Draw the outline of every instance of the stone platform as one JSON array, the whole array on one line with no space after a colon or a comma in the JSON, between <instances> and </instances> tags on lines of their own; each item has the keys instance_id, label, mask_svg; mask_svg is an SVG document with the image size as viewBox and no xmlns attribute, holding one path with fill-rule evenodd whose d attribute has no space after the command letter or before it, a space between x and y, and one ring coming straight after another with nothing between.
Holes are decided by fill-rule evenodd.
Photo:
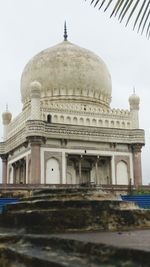
<instances>
[{"instance_id":1,"label":"stone platform","mask_svg":"<svg viewBox=\"0 0 150 267\"><path fill-rule=\"evenodd\" d=\"M19 229L24 229L28 233L47 233L77 231L123 230L149 228L150 226L150 210L144 210L139 208L138 206L131 202L118 200L117 197L111 194L107 194L100 190L91 190L83 188L79 190L66 189L64 190L45 190L35 192L33 196L24 199L19 203L7 205L4 214L0 218L0 226L11 227Z\"/></svg>"},{"instance_id":2,"label":"stone platform","mask_svg":"<svg viewBox=\"0 0 150 267\"><path fill-rule=\"evenodd\" d=\"M23 267L46 266L59 267L82 267L86 266L95 267L149 267L150 257L150 253L149 240L150 230L140 230L137 240L137 231L135 237L133 232L129 230L138 229L150 229L150 210L141 209L133 203L119 200L115 195L106 193L101 190L82 188L80 190L76 189L58 189L38 190L30 197L22 199L19 203L7 205L4 212L0 217L0 266ZM138 241L142 245L137 247ZM122 231L128 229L128 233Z\"/></svg>"},{"instance_id":3,"label":"stone platform","mask_svg":"<svg viewBox=\"0 0 150 267\"><path fill-rule=\"evenodd\" d=\"M90 233L86 234L84 233L48 235L32 235L16 232L15 234L11 232L6 232L6 229L0 229L3 234L0 234L0 266L3 267L42 267L40 266L49 267L88 267L86 266L95 267L149 267L150 257L150 248L148 244L148 241L150 237L150 231L123 232L109 233L108 232L102 233ZM141 247L137 248L136 242L140 242ZM128 243L122 245L126 239L128 239ZM147 241L147 247L144 246Z\"/></svg>"}]
</instances>

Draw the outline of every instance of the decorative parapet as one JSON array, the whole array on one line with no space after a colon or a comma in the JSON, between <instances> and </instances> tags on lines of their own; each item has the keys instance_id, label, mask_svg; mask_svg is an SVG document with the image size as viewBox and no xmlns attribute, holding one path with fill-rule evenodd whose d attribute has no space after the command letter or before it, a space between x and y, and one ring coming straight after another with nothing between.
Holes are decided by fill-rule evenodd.
<instances>
[{"instance_id":1,"label":"decorative parapet","mask_svg":"<svg viewBox=\"0 0 150 267\"><path fill-rule=\"evenodd\" d=\"M9 139L16 134L25 127L25 124L28 119L30 119L30 109L28 109L23 111L14 119L13 120L8 126L7 135L7 139Z\"/></svg>"},{"instance_id":2,"label":"decorative parapet","mask_svg":"<svg viewBox=\"0 0 150 267\"><path fill-rule=\"evenodd\" d=\"M43 108L42 111L41 118L42 116L43 121L47 121L47 117L50 113L51 117L51 121L54 123L60 123L76 125L92 126L101 127L115 128L132 129L132 119L131 114L128 110L110 109L102 109L101 107L92 105L74 104L55 103L51 103L47 108Z\"/></svg>"},{"instance_id":3,"label":"decorative parapet","mask_svg":"<svg viewBox=\"0 0 150 267\"><path fill-rule=\"evenodd\" d=\"M50 102L47 100L45 100L45 105L42 105L42 108L43 112L47 112L51 111L56 112L61 112L62 114L62 111L67 113L74 114L79 114L83 115L85 114L89 115L104 114L109 114L114 115L124 116L126 117L130 115L130 111L128 110L117 109L103 108L98 104L98 105L87 104L73 103L69 103L63 102L65 103L58 102L54 102L54 103L50 101Z\"/></svg>"},{"instance_id":4,"label":"decorative parapet","mask_svg":"<svg viewBox=\"0 0 150 267\"><path fill-rule=\"evenodd\" d=\"M48 108L41 109L41 116L44 122L45 120L46 122L48 114L51 114L51 122L56 123L62 124L62 123L82 126L105 127L109 128L113 128L132 129L132 124L131 115L128 110L110 109L103 109L98 106L90 105L77 104L51 103ZM31 112L30 107L18 115L8 126L7 135L7 139L9 139L15 135L25 127L26 121L30 119Z\"/></svg>"},{"instance_id":5,"label":"decorative parapet","mask_svg":"<svg viewBox=\"0 0 150 267\"><path fill-rule=\"evenodd\" d=\"M23 145L26 141L26 131L25 126L22 130L15 134L10 138L5 141L6 142L0 143L0 151L2 150L3 153L0 152L0 154L8 153L8 152L12 151L18 147Z\"/></svg>"}]
</instances>

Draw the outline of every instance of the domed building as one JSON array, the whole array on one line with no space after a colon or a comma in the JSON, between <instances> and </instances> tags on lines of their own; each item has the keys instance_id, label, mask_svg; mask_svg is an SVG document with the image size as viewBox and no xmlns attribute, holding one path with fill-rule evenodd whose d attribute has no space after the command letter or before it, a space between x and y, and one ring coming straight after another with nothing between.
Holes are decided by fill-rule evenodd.
<instances>
[{"instance_id":1,"label":"domed building","mask_svg":"<svg viewBox=\"0 0 150 267\"><path fill-rule=\"evenodd\" d=\"M0 154L3 164L3 184L35 184L39 185L50 184L62 184L66 185L74 184L93 183L97 185L127 185L131 183L137 186L142 184L141 163L141 149L144 144L144 131L139 128L139 120L138 115L140 98L134 94L129 98L130 110L111 109L110 105L111 101L112 88L111 77L108 69L104 61L92 52L71 43L67 39L66 30L63 42L41 52L32 58L26 66L21 77L21 96L23 107L22 111L17 117L12 120L12 115L8 110L2 114L4 131L3 142L0 143Z\"/></svg>"}]
</instances>

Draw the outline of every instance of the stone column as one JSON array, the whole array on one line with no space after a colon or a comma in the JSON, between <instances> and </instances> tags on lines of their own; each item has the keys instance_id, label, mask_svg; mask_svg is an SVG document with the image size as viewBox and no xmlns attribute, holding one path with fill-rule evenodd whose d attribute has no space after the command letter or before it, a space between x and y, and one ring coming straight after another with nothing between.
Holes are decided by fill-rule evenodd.
<instances>
[{"instance_id":1,"label":"stone column","mask_svg":"<svg viewBox=\"0 0 150 267\"><path fill-rule=\"evenodd\" d=\"M13 184L16 184L16 172L15 163L12 164L13 170Z\"/></svg>"},{"instance_id":2,"label":"stone column","mask_svg":"<svg viewBox=\"0 0 150 267\"><path fill-rule=\"evenodd\" d=\"M7 184L7 169L8 155L6 154L1 156L2 160L2 184Z\"/></svg>"},{"instance_id":3,"label":"stone column","mask_svg":"<svg viewBox=\"0 0 150 267\"><path fill-rule=\"evenodd\" d=\"M66 172L67 166L66 153L64 152L62 152L62 184L66 184L67 182L67 170Z\"/></svg>"},{"instance_id":4,"label":"stone column","mask_svg":"<svg viewBox=\"0 0 150 267\"><path fill-rule=\"evenodd\" d=\"M21 184L22 182L21 183L22 170L22 165L21 167L22 164L20 159L18 162L18 167L19 165L18 170L18 183Z\"/></svg>"},{"instance_id":5,"label":"stone column","mask_svg":"<svg viewBox=\"0 0 150 267\"><path fill-rule=\"evenodd\" d=\"M81 157L79 159L79 183L80 183L84 182L82 180L82 167L81 163L82 159L82 154Z\"/></svg>"},{"instance_id":6,"label":"stone column","mask_svg":"<svg viewBox=\"0 0 150 267\"><path fill-rule=\"evenodd\" d=\"M31 147L31 179L30 183L33 184L40 184L41 182L41 156L40 149L42 142L43 144L43 139L42 137L38 137L34 136L35 137L29 137L28 139L30 143Z\"/></svg>"},{"instance_id":7,"label":"stone column","mask_svg":"<svg viewBox=\"0 0 150 267\"><path fill-rule=\"evenodd\" d=\"M20 181L22 184L26 184L26 158L25 158L21 160L20 173Z\"/></svg>"},{"instance_id":8,"label":"stone column","mask_svg":"<svg viewBox=\"0 0 150 267\"><path fill-rule=\"evenodd\" d=\"M25 180L27 185L29 183L28 170L28 154L26 157L26 175Z\"/></svg>"},{"instance_id":9,"label":"stone column","mask_svg":"<svg viewBox=\"0 0 150 267\"><path fill-rule=\"evenodd\" d=\"M142 185L142 176L141 161L141 151L142 145L140 144L134 144L133 146L132 144L133 158L133 165L134 181L134 185L137 186Z\"/></svg>"},{"instance_id":10,"label":"stone column","mask_svg":"<svg viewBox=\"0 0 150 267\"><path fill-rule=\"evenodd\" d=\"M97 186L99 183L99 181L98 177L99 179L98 170L98 164L99 156L98 156L95 162L95 166L96 174L96 181L95 182Z\"/></svg>"},{"instance_id":11,"label":"stone column","mask_svg":"<svg viewBox=\"0 0 150 267\"><path fill-rule=\"evenodd\" d=\"M117 178L115 172L115 165L114 154L111 158L111 180L113 185L117 184Z\"/></svg>"}]
</instances>

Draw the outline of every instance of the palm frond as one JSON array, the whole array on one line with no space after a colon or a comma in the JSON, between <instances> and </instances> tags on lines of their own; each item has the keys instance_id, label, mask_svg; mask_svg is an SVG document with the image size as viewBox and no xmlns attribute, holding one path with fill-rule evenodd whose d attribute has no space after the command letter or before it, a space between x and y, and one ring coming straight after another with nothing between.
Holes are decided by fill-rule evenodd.
<instances>
[{"instance_id":1,"label":"palm frond","mask_svg":"<svg viewBox=\"0 0 150 267\"><path fill-rule=\"evenodd\" d=\"M103 9L104 12L108 10L110 10L110 17L113 17L111 16L117 17L120 22L121 22L126 19L126 27L131 20L133 24L133 28L135 31L135 29L142 34L145 33L148 38L150 37L150 0L86 0L84 1L89 1L91 5L94 5L94 7L98 7L98 9Z\"/></svg>"}]
</instances>

